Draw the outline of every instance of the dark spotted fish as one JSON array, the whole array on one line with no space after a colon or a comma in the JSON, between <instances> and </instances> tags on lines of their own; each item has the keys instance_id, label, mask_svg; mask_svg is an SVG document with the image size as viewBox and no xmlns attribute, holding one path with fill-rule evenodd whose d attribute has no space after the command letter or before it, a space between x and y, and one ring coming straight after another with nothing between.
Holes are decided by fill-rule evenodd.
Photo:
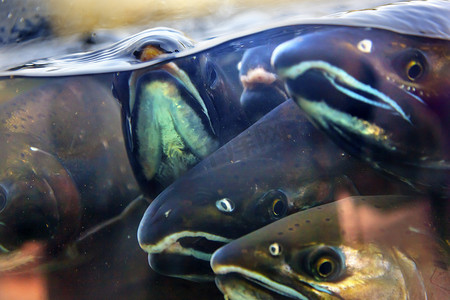
<instances>
[{"instance_id":1,"label":"dark spotted fish","mask_svg":"<svg viewBox=\"0 0 450 300\"><path fill-rule=\"evenodd\" d=\"M294 214L249 234L222 247L212 255L211 265L217 276L216 282L221 290L230 299L445 299L449 297L448 282L450 277L449 266L449 251L447 242L438 239L429 219L431 211L428 199L400 196L373 196L371 197L350 197Z\"/></svg>"}]
</instances>

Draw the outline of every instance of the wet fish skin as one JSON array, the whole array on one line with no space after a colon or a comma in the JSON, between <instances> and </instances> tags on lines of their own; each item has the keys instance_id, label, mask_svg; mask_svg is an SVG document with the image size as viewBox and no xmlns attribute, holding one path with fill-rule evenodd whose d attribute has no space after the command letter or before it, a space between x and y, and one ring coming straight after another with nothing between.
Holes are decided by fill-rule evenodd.
<instances>
[{"instance_id":1,"label":"wet fish skin","mask_svg":"<svg viewBox=\"0 0 450 300\"><path fill-rule=\"evenodd\" d=\"M120 126L120 119L118 107L106 86L95 78L78 77L67 79L54 79L36 88L2 104L0 116L1 123L0 131L3 147L0 156L0 192L2 201L0 211L0 243L3 248L2 252L15 250L27 241L36 240L46 244L48 253L58 253L84 230L118 214L139 192L127 161Z\"/></svg>"},{"instance_id":2,"label":"wet fish skin","mask_svg":"<svg viewBox=\"0 0 450 300\"><path fill-rule=\"evenodd\" d=\"M272 59L273 65L280 77L284 79L289 92L315 125L326 132L331 138L348 152L369 162L374 166L422 190L432 190L442 195L448 195L449 154L450 142L448 133L450 108L448 88L450 80L445 74L450 73L449 47L450 41L443 39L400 34L383 29L336 26L336 28L327 29L292 40L280 45L274 52Z\"/></svg>"},{"instance_id":3,"label":"wet fish skin","mask_svg":"<svg viewBox=\"0 0 450 300\"><path fill-rule=\"evenodd\" d=\"M258 299L258 296L252 298L253 289L260 289L278 293L283 296L294 299L440 299L448 297L445 280L450 275L448 270L449 258L448 246L437 238L436 233L428 220L430 216L430 207L428 199L399 196L384 196L362 197L347 198L297 213L262 228L228 244L215 252L211 260L211 265L215 273L220 276L233 276L241 280L249 280L252 284L247 284L248 292L240 292L251 296L247 299ZM243 288L232 285L221 287L222 291L233 294L233 289Z\"/></svg>"},{"instance_id":4,"label":"wet fish skin","mask_svg":"<svg viewBox=\"0 0 450 300\"><path fill-rule=\"evenodd\" d=\"M149 253L150 264L157 271L167 275L192 279L193 276L210 278L209 259L214 250L226 243L294 212L361 192L365 194L380 194L380 186L385 192L407 193L411 191L407 185L394 183L375 172L368 164L356 160L342 152L328 137L316 130L290 99L278 107L244 132L208 157L161 193L151 204L144 215L138 230L138 239L142 248Z\"/></svg>"}]
</instances>

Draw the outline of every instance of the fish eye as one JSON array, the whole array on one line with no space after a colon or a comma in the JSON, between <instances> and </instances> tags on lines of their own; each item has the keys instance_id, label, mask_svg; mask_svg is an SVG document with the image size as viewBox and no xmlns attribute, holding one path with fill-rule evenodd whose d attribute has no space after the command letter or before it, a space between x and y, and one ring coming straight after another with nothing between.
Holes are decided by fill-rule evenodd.
<instances>
[{"instance_id":1,"label":"fish eye","mask_svg":"<svg viewBox=\"0 0 450 300\"><path fill-rule=\"evenodd\" d=\"M314 269L317 274L320 278L326 278L330 276L336 268L336 265L334 260L328 257L321 257L320 259L315 262Z\"/></svg>"},{"instance_id":2,"label":"fish eye","mask_svg":"<svg viewBox=\"0 0 450 300\"><path fill-rule=\"evenodd\" d=\"M419 61L415 60L412 60L407 64L406 69L406 74L409 80L414 81L419 78L420 78L423 72L423 67L421 63Z\"/></svg>"},{"instance_id":3,"label":"fish eye","mask_svg":"<svg viewBox=\"0 0 450 300\"><path fill-rule=\"evenodd\" d=\"M313 278L318 281L332 281L337 279L342 274L344 267L344 263L342 258L340 254L333 248L324 246L320 246L320 247L312 251L308 255L306 259L306 269Z\"/></svg>"},{"instance_id":4,"label":"fish eye","mask_svg":"<svg viewBox=\"0 0 450 300\"><path fill-rule=\"evenodd\" d=\"M276 220L286 216L288 206L286 194L280 190L271 190L263 195L262 198L267 205L268 210L270 218Z\"/></svg>"},{"instance_id":5,"label":"fish eye","mask_svg":"<svg viewBox=\"0 0 450 300\"><path fill-rule=\"evenodd\" d=\"M227 198L224 198L216 201L216 206L218 210L225 213L229 213L233 212L235 208L235 204L234 203L231 199Z\"/></svg>"},{"instance_id":6,"label":"fish eye","mask_svg":"<svg viewBox=\"0 0 450 300\"><path fill-rule=\"evenodd\" d=\"M404 79L412 82L422 78L425 73L427 69L427 61L425 55L420 51L416 49L407 49L401 53L394 59L394 63L400 74Z\"/></svg>"},{"instance_id":7,"label":"fish eye","mask_svg":"<svg viewBox=\"0 0 450 300\"><path fill-rule=\"evenodd\" d=\"M276 198L272 203L272 205L271 212L273 216L279 218L279 217L283 217L286 213L287 209L287 206L285 202L282 198Z\"/></svg>"},{"instance_id":8,"label":"fish eye","mask_svg":"<svg viewBox=\"0 0 450 300\"><path fill-rule=\"evenodd\" d=\"M251 218L254 225L256 221L261 226L266 225L282 218L286 216L288 212L288 201L287 197L283 191L278 189L271 189L253 201L250 219Z\"/></svg>"},{"instance_id":9,"label":"fish eye","mask_svg":"<svg viewBox=\"0 0 450 300\"><path fill-rule=\"evenodd\" d=\"M269 246L269 253L273 256L279 256L281 254L282 250L281 246L277 243L274 243Z\"/></svg>"}]
</instances>

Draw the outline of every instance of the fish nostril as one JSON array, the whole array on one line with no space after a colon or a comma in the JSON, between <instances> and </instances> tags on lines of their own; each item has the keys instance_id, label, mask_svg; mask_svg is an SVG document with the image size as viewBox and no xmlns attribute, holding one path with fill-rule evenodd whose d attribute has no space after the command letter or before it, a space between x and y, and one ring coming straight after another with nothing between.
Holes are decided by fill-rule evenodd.
<instances>
[{"instance_id":1,"label":"fish nostril","mask_svg":"<svg viewBox=\"0 0 450 300\"><path fill-rule=\"evenodd\" d=\"M150 204L150 205L147 209L144 215L144 218L152 219L158 211L160 207L160 206Z\"/></svg>"}]
</instances>

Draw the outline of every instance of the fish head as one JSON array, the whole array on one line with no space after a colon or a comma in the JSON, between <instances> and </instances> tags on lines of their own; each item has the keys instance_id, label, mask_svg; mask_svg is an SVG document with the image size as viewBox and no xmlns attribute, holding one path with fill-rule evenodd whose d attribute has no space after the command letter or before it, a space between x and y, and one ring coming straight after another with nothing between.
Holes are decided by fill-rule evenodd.
<instances>
[{"instance_id":1,"label":"fish head","mask_svg":"<svg viewBox=\"0 0 450 300\"><path fill-rule=\"evenodd\" d=\"M0 248L1 252L8 252L21 247L26 241L36 241L41 242L47 246L48 250L55 253L62 249L65 243L74 237L78 233L80 220L80 196L71 176L56 157L36 147L31 146L14 148L13 144L20 140L20 136L15 135L13 139L8 139L7 147L3 148L2 156L0 186Z\"/></svg>"},{"instance_id":2,"label":"fish head","mask_svg":"<svg viewBox=\"0 0 450 300\"><path fill-rule=\"evenodd\" d=\"M255 122L274 108L289 98L285 90L283 81L278 78L270 63L271 56L275 46L273 45L266 46L260 46L246 50L238 66L240 81L244 89L240 97L240 103L251 122Z\"/></svg>"},{"instance_id":3,"label":"fish head","mask_svg":"<svg viewBox=\"0 0 450 300\"><path fill-rule=\"evenodd\" d=\"M403 180L421 184L438 186L444 184L438 179L436 184L426 179L427 175L421 175L410 171L418 166L423 170L448 170L448 154L449 140L446 131L450 111L448 87L450 80L446 74L450 71L449 54L449 41L445 40L399 34L391 31L372 28L365 28L338 26L302 36L280 45L273 53L272 62L279 76L284 79L289 93L306 113L314 124L323 130L342 147L352 154L365 160L399 177Z\"/></svg>"},{"instance_id":4,"label":"fish head","mask_svg":"<svg viewBox=\"0 0 450 300\"><path fill-rule=\"evenodd\" d=\"M251 282L246 287L241 285L240 289L250 289L245 294L250 295L256 290L267 290L288 298L299 299L373 299L389 298L402 299L407 298L409 278L419 274L412 260L399 252L395 247L390 247L363 233L365 226L365 218L358 216L357 202L352 198L347 198L296 213L240 238L224 246L215 252L210 260L212 268L220 280L224 276L230 276ZM220 290L233 294L237 288L225 281ZM420 290L424 283L415 282ZM383 230L373 230L379 233Z\"/></svg>"},{"instance_id":5,"label":"fish head","mask_svg":"<svg viewBox=\"0 0 450 300\"><path fill-rule=\"evenodd\" d=\"M209 265L211 254L219 247L245 234L281 218L298 209L293 202L298 192L286 183L282 185L283 172L280 167L277 172L273 167L275 162L268 160L260 159L252 161L243 161L220 166L194 176L187 174L170 186L155 199L145 213L138 229L138 240L142 249L149 253L149 260L151 267L162 274L194 280L200 278L212 279L212 272ZM199 170L197 167L191 171Z\"/></svg>"}]
</instances>

